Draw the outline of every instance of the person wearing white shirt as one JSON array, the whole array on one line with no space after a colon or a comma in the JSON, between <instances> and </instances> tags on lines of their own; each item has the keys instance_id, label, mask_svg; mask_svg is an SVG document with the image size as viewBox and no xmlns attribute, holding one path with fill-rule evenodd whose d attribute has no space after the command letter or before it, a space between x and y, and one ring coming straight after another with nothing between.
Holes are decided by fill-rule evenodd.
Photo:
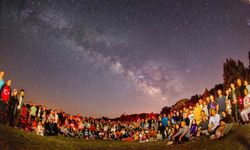
<instances>
[{"instance_id":1,"label":"person wearing white shirt","mask_svg":"<svg viewBox=\"0 0 250 150\"><path fill-rule=\"evenodd\" d=\"M245 96L246 95L243 100L244 107L243 108L240 114L241 114L242 120L246 123L250 122L249 121L249 119L248 115L250 112L250 94L248 94L248 90L246 88L244 91Z\"/></svg>"},{"instance_id":2,"label":"person wearing white shirt","mask_svg":"<svg viewBox=\"0 0 250 150\"><path fill-rule=\"evenodd\" d=\"M209 132L214 132L216 128L220 125L220 115L216 113L216 110L212 109L211 112L211 116L209 120L209 124L208 129Z\"/></svg>"},{"instance_id":3,"label":"person wearing white shirt","mask_svg":"<svg viewBox=\"0 0 250 150\"><path fill-rule=\"evenodd\" d=\"M16 115L15 121L15 125L18 125L19 120L21 116L22 107L24 103L24 91L25 90L21 89L18 97L18 103Z\"/></svg>"}]
</instances>

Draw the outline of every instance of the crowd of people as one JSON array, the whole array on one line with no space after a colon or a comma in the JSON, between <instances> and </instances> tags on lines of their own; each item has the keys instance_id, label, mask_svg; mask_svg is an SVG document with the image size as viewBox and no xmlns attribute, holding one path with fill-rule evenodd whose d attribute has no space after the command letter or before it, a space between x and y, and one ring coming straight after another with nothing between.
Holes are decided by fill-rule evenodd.
<instances>
[{"instance_id":1,"label":"crowd of people","mask_svg":"<svg viewBox=\"0 0 250 150\"><path fill-rule=\"evenodd\" d=\"M202 98L193 106L189 106L179 110L174 110L167 114L160 114L156 116L149 116L145 118L138 118L137 120L124 122L107 119L99 119L83 117L79 115L71 115L64 112L62 110L48 109L44 106L26 102L25 97L25 91L22 89L19 90L11 88L12 83L11 79L4 82L4 71L0 71L0 121L3 125L7 123L12 127L22 129L28 132L34 132L38 135L43 136L62 136L75 137L85 139L95 139L118 140L130 142L134 141L138 141L141 143L159 141L168 141L168 144L176 144L186 142L195 137L208 136L211 140L218 139L225 135L227 135L235 124L239 124L243 126L247 125L249 122L250 104L250 86L246 80L243 85L241 79L237 79L236 83L231 83L231 87L223 91L222 89L218 89L216 94L212 94L202 99Z\"/></svg>"}]
</instances>

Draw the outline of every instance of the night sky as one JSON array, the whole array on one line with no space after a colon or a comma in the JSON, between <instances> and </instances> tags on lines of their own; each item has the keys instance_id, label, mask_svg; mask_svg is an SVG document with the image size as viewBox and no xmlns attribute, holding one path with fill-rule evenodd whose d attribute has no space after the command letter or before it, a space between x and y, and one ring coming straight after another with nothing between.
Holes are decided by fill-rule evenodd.
<instances>
[{"instance_id":1,"label":"night sky","mask_svg":"<svg viewBox=\"0 0 250 150\"><path fill-rule=\"evenodd\" d=\"M211 88L216 84L223 82L223 63L227 57L241 60L248 66L248 51L250 51L250 2L246 0L139 0L44 0L37 1L31 0L0 0L0 68L6 71L5 80L9 78L13 79L13 88L24 88L26 92L26 102L31 101L37 104L43 104L51 108L60 108L72 114L80 113L84 116L103 116L116 117L124 113L128 114L146 112L160 112L164 106L171 105L181 98L189 98L195 94L200 94L207 88Z\"/></svg>"}]
</instances>

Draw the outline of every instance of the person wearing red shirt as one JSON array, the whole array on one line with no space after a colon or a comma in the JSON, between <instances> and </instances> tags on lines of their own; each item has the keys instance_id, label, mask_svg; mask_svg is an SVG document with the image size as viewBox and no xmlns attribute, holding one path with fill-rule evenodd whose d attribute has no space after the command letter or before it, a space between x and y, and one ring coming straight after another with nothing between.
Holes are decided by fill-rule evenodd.
<instances>
[{"instance_id":1,"label":"person wearing red shirt","mask_svg":"<svg viewBox=\"0 0 250 150\"><path fill-rule=\"evenodd\" d=\"M7 122L7 114L8 104L10 99L11 93L11 82L12 82L11 80L7 80L6 84L3 85L0 92L0 97L1 95L0 102L1 102L0 115L1 119L0 120L4 122Z\"/></svg>"}]
</instances>

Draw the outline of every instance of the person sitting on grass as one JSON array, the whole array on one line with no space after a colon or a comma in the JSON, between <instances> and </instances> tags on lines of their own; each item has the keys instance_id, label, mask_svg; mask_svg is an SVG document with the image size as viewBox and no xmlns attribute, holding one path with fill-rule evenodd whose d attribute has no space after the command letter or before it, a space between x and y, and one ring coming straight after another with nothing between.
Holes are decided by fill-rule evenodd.
<instances>
[{"instance_id":1,"label":"person sitting on grass","mask_svg":"<svg viewBox=\"0 0 250 150\"><path fill-rule=\"evenodd\" d=\"M122 141L131 142L135 140L136 139L132 136L128 136L130 137L123 138Z\"/></svg>"},{"instance_id":2,"label":"person sitting on grass","mask_svg":"<svg viewBox=\"0 0 250 150\"><path fill-rule=\"evenodd\" d=\"M81 119L78 123L78 136L79 138L83 138L84 134L83 132L84 130L84 126L82 121Z\"/></svg>"},{"instance_id":3,"label":"person sitting on grass","mask_svg":"<svg viewBox=\"0 0 250 150\"><path fill-rule=\"evenodd\" d=\"M35 131L37 127L37 123L36 120L32 121L33 120L30 120L31 126L30 130L33 131Z\"/></svg>"},{"instance_id":4,"label":"person sitting on grass","mask_svg":"<svg viewBox=\"0 0 250 150\"><path fill-rule=\"evenodd\" d=\"M165 137L164 141L166 139L167 140L169 136L171 130L170 129L167 125L164 132L165 132ZM157 133L157 132L156 131L156 133Z\"/></svg>"},{"instance_id":5,"label":"person sitting on grass","mask_svg":"<svg viewBox=\"0 0 250 150\"><path fill-rule=\"evenodd\" d=\"M87 128L85 128L84 133L84 139L88 140L89 138L89 129Z\"/></svg>"},{"instance_id":6,"label":"person sitting on grass","mask_svg":"<svg viewBox=\"0 0 250 150\"><path fill-rule=\"evenodd\" d=\"M139 131L136 131L133 136L133 140L135 141L139 141L140 137L139 135Z\"/></svg>"},{"instance_id":7,"label":"person sitting on grass","mask_svg":"<svg viewBox=\"0 0 250 150\"><path fill-rule=\"evenodd\" d=\"M158 131L157 135L157 139L156 137L157 141L162 141L163 139L162 135L160 131Z\"/></svg>"},{"instance_id":8,"label":"person sitting on grass","mask_svg":"<svg viewBox=\"0 0 250 150\"><path fill-rule=\"evenodd\" d=\"M140 140L139 138L139 143L148 143L149 141L148 137L147 136L147 135L144 130L141 130L141 133L139 134Z\"/></svg>"},{"instance_id":9,"label":"person sitting on grass","mask_svg":"<svg viewBox=\"0 0 250 150\"><path fill-rule=\"evenodd\" d=\"M211 109L211 115L209 121L208 131L211 133L213 133L220 124L220 115L216 113L216 110L215 109Z\"/></svg>"},{"instance_id":10,"label":"person sitting on grass","mask_svg":"<svg viewBox=\"0 0 250 150\"><path fill-rule=\"evenodd\" d=\"M231 130L234 125L233 123L233 119L232 116L223 111L222 114L222 118L220 119L226 123L225 128L223 135L227 135Z\"/></svg>"},{"instance_id":11,"label":"person sitting on grass","mask_svg":"<svg viewBox=\"0 0 250 150\"><path fill-rule=\"evenodd\" d=\"M225 123L229 124L233 122L233 119L231 115L230 115L225 111L224 110L221 114L221 120L224 120Z\"/></svg>"},{"instance_id":12,"label":"person sitting on grass","mask_svg":"<svg viewBox=\"0 0 250 150\"><path fill-rule=\"evenodd\" d=\"M150 141L156 141L157 132L152 128L151 128L148 133L148 138L149 136ZM166 134L165 133L165 135L166 135Z\"/></svg>"},{"instance_id":13,"label":"person sitting on grass","mask_svg":"<svg viewBox=\"0 0 250 150\"><path fill-rule=\"evenodd\" d=\"M196 120L194 119L193 118L190 130L191 136L194 137L196 136L198 129L198 125L196 124Z\"/></svg>"},{"instance_id":14,"label":"person sitting on grass","mask_svg":"<svg viewBox=\"0 0 250 150\"><path fill-rule=\"evenodd\" d=\"M209 120L208 122L208 117L204 115L202 118L202 120L199 126L198 125L198 129L197 136L204 135L204 134L208 136L209 135L208 128Z\"/></svg>"},{"instance_id":15,"label":"person sitting on grass","mask_svg":"<svg viewBox=\"0 0 250 150\"><path fill-rule=\"evenodd\" d=\"M172 141L172 138L175 133L178 133L176 132L175 131L175 127L172 127L169 132L168 139L168 141Z\"/></svg>"},{"instance_id":16,"label":"person sitting on grass","mask_svg":"<svg viewBox=\"0 0 250 150\"><path fill-rule=\"evenodd\" d=\"M224 134L224 132L226 124L222 119L220 122L220 123L219 127L216 129L215 134L214 134L210 136L210 140L218 139L222 137Z\"/></svg>"},{"instance_id":17,"label":"person sitting on grass","mask_svg":"<svg viewBox=\"0 0 250 150\"><path fill-rule=\"evenodd\" d=\"M188 126L186 125L185 121L182 121L181 124L181 128L179 130L172 138L173 141L168 143L168 145L173 144L173 143L180 144L184 142L188 142L190 137L191 137L190 131Z\"/></svg>"},{"instance_id":18,"label":"person sitting on grass","mask_svg":"<svg viewBox=\"0 0 250 150\"><path fill-rule=\"evenodd\" d=\"M68 131L68 126L71 126L69 125L67 120L65 120L65 122L61 125L63 126L59 126L59 130L60 130L59 134L65 136L69 136L70 134L69 129Z\"/></svg>"},{"instance_id":19,"label":"person sitting on grass","mask_svg":"<svg viewBox=\"0 0 250 150\"><path fill-rule=\"evenodd\" d=\"M185 121L187 126L189 126L190 122L190 118L189 120L188 115L185 111L183 114L182 121Z\"/></svg>"},{"instance_id":20,"label":"person sitting on grass","mask_svg":"<svg viewBox=\"0 0 250 150\"><path fill-rule=\"evenodd\" d=\"M74 124L72 124L71 129L72 130L70 130L74 137L77 137L79 132L79 131L76 125Z\"/></svg>"},{"instance_id":21,"label":"person sitting on grass","mask_svg":"<svg viewBox=\"0 0 250 150\"><path fill-rule=\"evenodd\" d=\"M35 130L37 135L44 136L44 128L41 121L39 121L37 126L36 130Z\"/></svg>"},{"instance_id":22,"label":"person sitting on grass","mask_svg":"<svg viewBox=\"0 0 250 150\"><path fill-rule=\"evenodd\" d=\"M98 134L98 139L103 139L104 137L104 132L105 131L101 130L100 131ZM128 136L128 138L129 138L129 137Z\"/></svg>"}]
</instances>

